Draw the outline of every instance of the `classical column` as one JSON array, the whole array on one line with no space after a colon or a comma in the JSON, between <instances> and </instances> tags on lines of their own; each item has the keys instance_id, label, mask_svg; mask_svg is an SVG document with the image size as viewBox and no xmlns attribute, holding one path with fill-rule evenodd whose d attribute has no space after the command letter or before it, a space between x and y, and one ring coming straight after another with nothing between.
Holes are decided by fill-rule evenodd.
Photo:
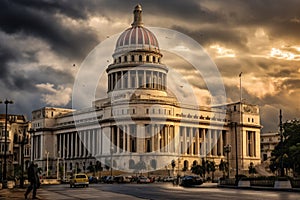
<instances>
[{"instance_id":1,"label":"classical column","mask_svg":"<svg viewBox=\"0 0 300 200\"><path fill-rule=\"evenodd\" d=\"M163 133L164 137L164 147L163 145L164 152L168 152L168 126L166 125L165 124Z\"/></svg>"},{"instance_id":2,"label":"classical column","mask_svg":"<svg viewBox=\"0 0 300 200\"><path fill-rule=\"evenodd\" d=\"M138 79L138 70L135 70L135 88L138 88L139 87L138 82L139 84Z\"/></svg>"},{"instance_id":3,"label":"classical column","mask_svg":"<svg viewBox=\"0 0 300 200\"><path fill-rule=\"evenodd\" d=\"M211 146L211 130L209 129L207 129L207 134L206 132L207 138L207 155L210 156L211 154L212 149Z\"/></svg>"},{"instance_id":4,"label":"classical column","mask_svg":"<svg viewBox=\"0 0 300 200\"><path fill-rule=\"evenodd\" d=\"M202 128L201 130L202 132L201 137L202 135L202 151L201 155L204 156L208 155L207 154L207 146L206 133L206 129Z\"/></svg>"},{"instance_id":5,"label":"classical column","mask_svg":"<svg viewBox=\"0 0 300 200\"><path fill-rule=\"evenodd\" d=\"M187 152L187 138L186 131L187 133L186 127L182 127L183 133L183 148L185 156Z\"/></svg>"},{"instance_id":6,"label":"classical column","mask_svg":"<svg viewBox=\"0 0 300 200\"><path fill-rule=\"evenodd\" d=\"M75 156L75 158L78 157L78 133L76 132L74 132L75 148L74 146L75 150L74 158Z\"/></svg>"},{"instance_id":7,"label":"classical column","mask_svg":"<svg viewBox=\"0 0 300 200\"><path fill-rule=\"evenodd\" d=\"M74 157L73 153L74 149L73 143L74 137L73 139L74 132L71 132L70 135L71 144L70 145L70 157L73 158Z\"/></svg>"},{"instance_id":8,"label":"classical column","mask_svg":"<svg viewBox=\"0 0 300 200\"><path fill-rule=\"evenodd\" d=\"M123 138L123 147L122 152L124 152L125 154L126 150L126 145L127 137L125 127L125 125L122 126Z\"/></svg>"},{"instance_id":9,"label":"classical column","mask_svg":"<svg viewBox=\"0 0 300 200\"><path fill-rule=\"evenodd\" d=\"M67 145L66 146L67 150L66 157L69 158L70 156L70 149L71 151L70 144L70 133L67 133L66 135L66 139Z\"/></svg>"},{"instance_id":10,"label":"classical column","mask_svg":"<svg viewBox=\"0 0 300 200\"><path fill-rule=\"evenodd\" d=\"M155 150L155 139L154 126L151 124L147 125L150 126L150 130L151 142L151 152L154 152Z\"/></svg>"},{"instance_id":11,"label":"classical column","mask_svg":"<svg viewBox=\"0 0 300 200\"><path fill-rule=\"evenodd\" d=\"M151 87L149 88L154 88L154 87L153 83L154 85L153 77L153 71L151 71L151 78L150 83Z\"/></svg>"},{"instance_id":12,"label":"classical column","mask_svg":"<svg viewBox=\"0 0 300 200\"><path fill-rule=\"evenodd\" d=\"M81 157L82 156L81 152L82 152L81 148L82 150L82 144L81 146L82 142L81 131L79 131L78 134L78 157Z\"/></svg>"},{"instance_id":13,"label":"classical column","mask_svg":"<svg viewBox=\"0 0 300 200\"><path fill-rule=\"evenodd\" d=\"M156 125L154 127L154 132L156 136L156 141L155 150L159 152L160 142L160 135L158 131L159 131L159 128L158 127L160 126Z\"/></svg>"},{"instance_id":14,"label":"classical column","mask_svg":"<svg viewBox=\"0 0 300 200\"><path fill-rule=\"evenodd\" d=\"M223 137L222 130L218 130L218 139L219 137L218 142L218 151L221 156L223 155L223 148L224 146L223 141Z\"/></svg>"},{"instance_id":15,"label":"classical column","mask_svg":"<svg viewBox=\"0 0 300 200\"><path fill-rule=\"evenodd\" d=\"M143 88L146 88L146 81L147 83L146 78L146 72L147 71L143 70Z\"/></svg>"},{"instance_id":16,"label":"classical column","mask_svg":"<svg viewBox=\"0 0 300 200\"><path fill-rule=\"evenodd\" d=\"M213 130L213 146L214 144L213 151L213 155L216 156L217 156L217 144L218 146L217 141L218 139L217 130Z\"/></svg>"},{"instance_id":17,"label":"classical column","mask_svg":"<svg viewBox=\"0 0 300 200\"><path fill-rule=\"evenodd\" d=\"M129 129L129 125L125 125L126 135L127 141L126 139L127 143L127 144L126 148L127 146L126 151L129 152L130 152L130 136L129 132L130 134Z\"/></svg>"},{"instance_id":18,"label":"classical column","mask_svg":"<svg viewBox=\"0 0 300 200\"><path fill-rule=\"evenodd\" d=\"M195 140L196 146L196 153L195 151L196 155L199 155L200 154L199 147L200 149L199 144L200 143L199 136L199 128L195 128L195 132L196 136Z\"/></svg>"},{"instance_id":19,"label":"classical column","mask_svg":"<svg viewBox=\"0 0 300 200\"><path fill-rule=\"evenodd\" d=\"M116 153L120 153L121 149L120 151L120 131L119 126L116 126L117 134L117 139L116 137L117 142L116 147L117 145L116 152Z\"/></svg>"}]
</instances>

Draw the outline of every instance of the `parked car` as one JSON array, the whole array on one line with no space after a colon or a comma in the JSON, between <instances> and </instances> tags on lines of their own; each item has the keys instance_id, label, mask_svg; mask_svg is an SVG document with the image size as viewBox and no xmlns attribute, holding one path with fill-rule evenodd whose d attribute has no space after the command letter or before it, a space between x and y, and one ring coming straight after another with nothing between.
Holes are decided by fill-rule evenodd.
<instances>
[{"instance_id":1,"label":"parked car","mask_svg":"<svg viewBox=\"0 0 300 200\"><path fill-rule=\"evenodd\" d=\"M71 189L73 187L81 186L84 187L88 187L89 185L89 180L87 175L85 174L76 174L70 178L70 185Z\"/></svg>"},{"instance_id":2,"label":"parked car","mask_svg":"<svg viewBox=\"0 0 300 200\"><path fill-rule=\"evenodd\" d=\"M89 177L89 181L90 185L92 183L98 183L98 177L91 176Z\"/></svg>"},{"instance_id":3,"label":"parked car","mask_svg":"<svg viewBox=\"0 0 300 200\"><path fill-rule=\"evenodd\" d=\"M124 176L116 176L114 179L115 182L118 183L130 183L131 181L132 180L128 177Z\"/></svg>"},{"instance_id":4,"label":"parked car","mask_svg":"<svg viewBox=\"0 0 300 200\"><path fill-rule=\"evenodd\" d=\"M150 179L146 177L139 177L137 181L137 183L150 183Z\"/></svg>"},{"instance_id":5,"label":"parked car","mask_svg":"<svg viewBox=\"0 0 300 200\"><path fill-rule=\"evenodd\" d=\"M164 177L163 180L163 182L173 182L174 181L174 177L170 176L166 177Z\"/></svg>"},{"instance_id":6,"label":"parked car","mask_svg":"<svg viewBox=\"0 0 300 200\"><path fill-rule=\"evenodd\" d=\"M191 187L196 185L200 185L203 184L203 179L199 176L184 176L181 181L181 184L179 185L186 187Z\"/></svg>"},{"instance_id":7,"label":"parked car","mask_svg":"<svg viewBox=\"0 0 300 200\"><path fill-rule=\"evenodd\" d=\"M111 184L115 182L114 177L115 176L107 176L105 180L105 183Z\"/></svg>"}]
</instances>

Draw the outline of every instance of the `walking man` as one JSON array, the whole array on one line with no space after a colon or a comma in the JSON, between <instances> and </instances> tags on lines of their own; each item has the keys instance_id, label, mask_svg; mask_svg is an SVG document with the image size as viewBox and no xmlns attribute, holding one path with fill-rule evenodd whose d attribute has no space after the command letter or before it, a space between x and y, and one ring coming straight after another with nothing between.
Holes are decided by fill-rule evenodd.
<instances>
[{"instance_id":1,"label":"walking man","mask_svg":"<svg viewBox=\"0 0 300 200\"><path fill-rule=\"evenodd\" d=\"M32 198L33 199L39 199L36 196L37 188L39 187L40 181L39 183L38 169L36 165L32 161L30 165L27 170L28 180L30 183L30 184L27 189L26 193L24 195L26 200L28 195L33 189Z\"/></svg>"}]
</instances>

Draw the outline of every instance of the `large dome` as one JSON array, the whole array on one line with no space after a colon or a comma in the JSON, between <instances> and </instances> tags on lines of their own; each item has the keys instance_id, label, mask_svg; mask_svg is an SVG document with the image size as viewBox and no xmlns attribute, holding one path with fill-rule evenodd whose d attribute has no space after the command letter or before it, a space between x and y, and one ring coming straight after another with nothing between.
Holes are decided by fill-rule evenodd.
<instances>
[{"instance_id":1,"label":"large dome","mask_svg":"<svg viewBox=\"0 0 300 200\"><path fill-rule=\"evenodd\" d=\"M120 36L117 41L115 50L114 54L121 54L129 51L138 50L143 50L150 51L159 52L159 47L157 39L153 33L149 30L143 26L142 19L142 14L141 16L142 9L140 5L136 5L134 12L134 21L131 25L133 26L124 31Z\"/></svg>"}]
</instances>

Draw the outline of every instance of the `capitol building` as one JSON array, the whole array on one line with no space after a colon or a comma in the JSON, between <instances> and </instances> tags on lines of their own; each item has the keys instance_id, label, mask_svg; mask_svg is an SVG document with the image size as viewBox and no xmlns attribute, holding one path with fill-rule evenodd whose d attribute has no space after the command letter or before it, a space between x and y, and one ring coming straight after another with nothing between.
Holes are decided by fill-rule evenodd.
<instances>
[{"instance_id":1,"label":"capitol building","mask_svg":"<svg viewBox=\"0 0 300 200\"><path fill-rule=\"evenodd\" d=\"M144 25L142 21L142 7L138 4L134 10L134 18L130 28L121 33L117 41L113 55L113 62L106 67L107 83L107 96L96 100L92 103L92 107L79 110L51 107L46 107L32 111L32 123L30 131L31 135L32 159L44 170L48 170L48 174L56 174L60 166L64 166L66 173L77 172L77 170L88 171L89 166L101 165L105 171L105 166L110 166L114 169L128 173L153 171L171 169L171 162L175 162L176 171L190 170L193 163L201 164L202 159L213 161L218 165L223 158L224 162L229 158L231 170L237 166L235 161L237 152L239 170L246 170L252 161L255 165L260 164L260 131L261 127L259 109L257 105L252 105L242 101L215 106L192 105L182 104L174 94L168 90L167 84L169 67L162 63L162 55L157 37L148 29ZM224 147L230 145L232 147L227 159Z\"/></svg>"}]
</instances>

